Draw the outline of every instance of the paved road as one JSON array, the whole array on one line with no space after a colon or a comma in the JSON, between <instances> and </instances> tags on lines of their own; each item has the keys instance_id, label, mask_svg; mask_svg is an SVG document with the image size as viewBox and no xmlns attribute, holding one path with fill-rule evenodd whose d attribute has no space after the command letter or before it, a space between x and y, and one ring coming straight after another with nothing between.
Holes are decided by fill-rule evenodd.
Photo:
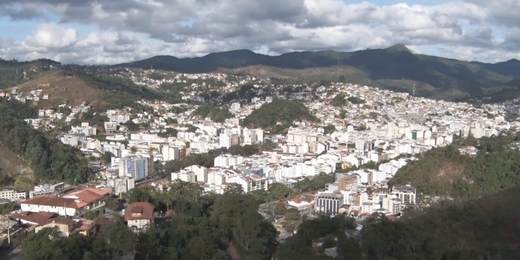
<instances>
[{"instance_id":1,"label":"paved road","mask_svg":"<svg viewBox=\"0 0 520 260\"><path fill-rule=\"evenodd\" d=\"M3 250L5 249L0 250L0 259L5 260L17 260L21 259L21 251L20 247L17 247L17 248L10 250Z\"/></svg>"}]
</instances>

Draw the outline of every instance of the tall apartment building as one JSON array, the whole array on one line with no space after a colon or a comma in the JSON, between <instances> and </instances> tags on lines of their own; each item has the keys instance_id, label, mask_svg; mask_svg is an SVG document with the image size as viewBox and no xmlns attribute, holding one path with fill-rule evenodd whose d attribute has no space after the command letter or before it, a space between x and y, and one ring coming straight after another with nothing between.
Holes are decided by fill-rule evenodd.
<instances>
[{"instance_id":1,"label":"tall apartment building","mask_svg":"<svg viewBox=\"0 0 520 260\"><path fill-rule=\"evenodd\" d=\"M416 188L412 186L408 185L394 185L392 188L392 194L396 195L399 200L404 204L416 204Z\"/></svg>"},{"instance_id":2,"label":"tall apartment building","mask_svg":"<svg viewBox=\"0 0 520 260\"><path fill-rule=\"evenodd\" d=\"M119 172L120 176L133 176L136 182L137 181L145 179L149 174L153 173L154 170L153 157L149 158L139 157L125 157L120 160L119 165Z\"/></svg>"}]
</instances>

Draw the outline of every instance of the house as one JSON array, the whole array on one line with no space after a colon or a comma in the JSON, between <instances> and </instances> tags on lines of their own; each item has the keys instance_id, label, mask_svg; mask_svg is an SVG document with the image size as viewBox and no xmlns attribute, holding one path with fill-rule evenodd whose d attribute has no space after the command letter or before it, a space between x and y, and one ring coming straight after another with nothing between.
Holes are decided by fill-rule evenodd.
<instances>
[{"instance_id":1,"label":"house","mask_svg":"<svg viewBox=\"0 0 520 260\"><path fill-rule=\"evenodd\" d=\"M35 229L35 233L37 233L43 229L46 228L54 228L56 227L63 236L68 237L76 227L77 223L73 220L69 218L58 216L57 217L46 220L38 226Z\"/></svg>"},{"instance_id":2,"label":"house","mask_svg":"<svg viewBox=\"0 0 520 260\"><path fill-rule=\"evenodd\" d=\"M127 208L125 212L125 216L124 218L128 226L136 231L141 231L145 229L153 222L154 216L154 210L155 208L153 204L146 202L137 202L130 204Z\"/></svg>"},{"instance_id":3,"label":"house","mask_svg":"<svg viewBox=\"0 0 520 260\"><path fill-rule=\"evenodd\" d=\"M50 196L44 196L32 198L21 203L21 210L28 212L45 212L56 213L62 216L76 216L84 213L88 211L99 210L105 207L105 200L111 192L106 190L91 188L87 188L69 193L62 197Z\"/></svg>"},{"instance_id":4,"label":"house","mask_svg":"<svg viewBox=\"0 0 520 260\"><path fill-rule=\"evenodd\" d=\"M44 223L48 220L54 218L58 216L56 213L42 212L22 212L20 213L11 215L11 218L17 221L21 224L24 224L33 226L37 226L43 223Z\"/></svg>"},{"instance_id":5,"label":"house","mask_svg":"<svg viewBox=\"0 0 520 260\"><path fill-rule=\"evenodd\" d=\"M85 219L79 219L77 228L71 233L78 234L80 234L86 236L95 236L103 226L109 225L114 223L108 219L104 217L98 217L93 220Z\"/></svg>"}]
</instances>

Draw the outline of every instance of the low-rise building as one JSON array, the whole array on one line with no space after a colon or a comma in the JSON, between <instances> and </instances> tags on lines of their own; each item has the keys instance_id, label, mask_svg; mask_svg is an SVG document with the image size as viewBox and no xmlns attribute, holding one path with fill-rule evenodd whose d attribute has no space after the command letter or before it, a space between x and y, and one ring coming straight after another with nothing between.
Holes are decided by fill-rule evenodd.
<instances>
[{"instance_id":1,"label":"low-rise building","mask_svg":"<svg viewBox=\"0 0 520 260\"><path fill-rule=\"evenodd\" d=\"M111 192L106 190L91 188L86 188L81 190L72 192L67 194L62 197L50 196L43 196L32 198L21 203L21 210L31 212L45 212L56 213L62 216L76 216L89 211L101 210L106 205L105 200Z\"/></svg>"},{"instance_id":2,"label":"low-rise building","mask_svg":"<svg viewBox=\"0 0 520 260\"><path fill-rule=\"evenodd\" d=\"M6 199L12 201L24 200L28 198L29 196L29 192L27 191L20 191L12 189L0 189L0 199Z\"/></svg>"},{"instance_id":3,"label":"low-rise building","mask_svg":"<svg viewBox=\"0 0 520 260\"><path fill-rule=\"evenodd\" d=\"M339 193L321 193L316 196L315 203L315 212L320 214L333 215L338 215L344 199L343 194Z\"/></svg>"},{"instance_id":4,"label":"low-rise building","mask_svg":"<svg viewBox=\"0 0 520 260\"><path fill-rule=\"evenodd\" d=\"M136 202L129 205L125 211L125 216L124 218L127 223L128 227L132 228L133 230L137 232L145 230L153 222L154 218L154 205L150 203L146 202Z\"/></svg>"}]
</instances>

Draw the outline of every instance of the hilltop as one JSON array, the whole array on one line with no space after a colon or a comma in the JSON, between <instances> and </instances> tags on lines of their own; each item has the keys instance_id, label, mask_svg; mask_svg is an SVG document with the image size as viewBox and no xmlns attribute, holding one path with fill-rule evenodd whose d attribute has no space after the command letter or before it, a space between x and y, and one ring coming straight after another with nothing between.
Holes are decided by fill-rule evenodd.
<instances>
[{"instance_id":1,"label":"hilltop","mask_svg":"<svg viewBox=\"0 0 520 260\"><path fill-rule=\"evenodd\" d=\"M75 76L73 72L59 71L55 71L37 79L21 84L15 87L18 93L23 96L27 96L31 93L39 93L39 101L35 102L39 108L51 108L63 103L73 106L77 106L86 103L94 105L100 105L102 102L100 91L93 86L87 83L83 80Z\"/></svg>"},{"instance_id":2,"label":"hilltop","mask_svg":"<svg viewBox=\"0 0 520 260\"><path fill-rule=\"evenodd\" d=\"M308 121L315 122L319 120L309 112L308 108L302 103L298 101L292 101L274 97L272 102L264 104L259 108L255 110L242 121L241 125L246 127L257 128L257 127L265 129L271 133L276 134L286 132L293 123L297 121Z\"/></svg>"},{"instance_id":3,"label":"hilltop","mask_svg":"<svg viewBox=\"0 0 520 260\"><path fill-rule=\"evenodd\" d=\"M24 82L27 82L45 75L52 72L60 69L61 65L59 62L51 61L53 60L41 59L30 61L20 62L16 60L6 60L0 59L0 89L9 88L20 84Z\"/></svg>"},{"instance_id":4,"label":"hilltop","mask_svg":"<svg viewBox=\"0 0 520 260\"><path fill-rule=\"evenodd\" d=\"M417 95L427 97L450 100L456 100L491 96L506 89L513 89L514 95L520 95L520 90L506 84L519 76L520 62L512 61L494 64L471 62L413 53L405 45L399 44L385 49L371 49L352 52L321 51L311 52L295 52L274 56L258 54L248 50L242 50L214 53L202 57L188 58L178 58L171 56L157 56L145 60L122 64L114 65L114 67L122 67L147 69L151 68L186 73L204 73L222 71L255 75L270 75L277 78L288 79L299 79L301 84L305 80L325 79L338 81L339 77L335 79L324 75L327 71L337 71L339 67L347 68L343 76L346 82L361 83L367 83L373 86L411 93L414 84ZM325 73L314 73L316 77L308 77L309 69L320 70ZM262 73L254 68L261 68Z\"/></svg>"},{"instance_id":5,"label":"hilltop","mask_svg":"<svg viewBox=\"0 0 520 260\"><path fill-rule=\"evenodd\" d=\"M51 72L41 77L21 84L9 89L5 92L10 93L14 90L18 96L24 98L29 104L33 104L39 108L52 108L64 103L70 106L77 106L82 104L86 104L98 108L102 108L121 107L131 105L134 101L142 99L154 99L158 97L155 93L145 87L138 86L129 80L101 72L92 73L83 68L75 67L69 67L58 71Z\"/></svg>"}]
</instances>

